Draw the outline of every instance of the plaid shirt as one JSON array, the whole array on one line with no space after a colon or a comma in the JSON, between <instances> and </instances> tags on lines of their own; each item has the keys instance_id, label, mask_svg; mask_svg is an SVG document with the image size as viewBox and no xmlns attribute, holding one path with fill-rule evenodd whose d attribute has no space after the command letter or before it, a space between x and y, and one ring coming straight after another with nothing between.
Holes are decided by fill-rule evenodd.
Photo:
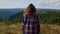
<instances>
[{"instance_id":1,"label":"plaid shirt","mask_svg":"<svg viewBox=\"0 0 60 34\"><path fill-rule=\"evenodd\" d=\"M23 24L22 22L23 27L22 25L23 29L22 27L23 34L39 34L40 30L40 26L38 16L36 15L30 14L26 14L28 15L24 15L23 18Z\"/></svg>"}]
</instances>

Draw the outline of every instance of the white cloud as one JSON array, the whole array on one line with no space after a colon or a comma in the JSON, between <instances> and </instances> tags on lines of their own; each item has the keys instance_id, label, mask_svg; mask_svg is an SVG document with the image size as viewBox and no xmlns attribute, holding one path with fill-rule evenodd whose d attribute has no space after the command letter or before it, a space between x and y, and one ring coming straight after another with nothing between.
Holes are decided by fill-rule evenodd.
<instances>
[{"instance_id":1,"label":"white cloud","mask_svg":"<svg viewBox=\"0 0 60 34\"><path fill-rule=\"evenodd\" d=\"M0 8L18 8L19 6L19 5L18 1L14 0L0 0Z\"/></svg>"},{"instance_id":2,"label":"white cloud","mask_svg":"<svg viewBox=\"0 0 60 34\"><path fill-rule=\"evenodd\" d=\"M34 3L36 6L36 7L41 8L55 8L56 10L56 8L59 9L60 9L60 0L44 0L46 1L41 0L43 1L38 1Z\"/></svg>"},{"instance_id":3,"label":"white cloud","mask_svg":"<svg viewBox=\"0 0 60 34\"><path fill-rule=\"evenodd\" d=\"M25 8L31 3L32 3L38 8L55 8L56 10L56 8L59 9L60 9L60 0L0 0L0 8Z\"/></svg>"}]
</instances>

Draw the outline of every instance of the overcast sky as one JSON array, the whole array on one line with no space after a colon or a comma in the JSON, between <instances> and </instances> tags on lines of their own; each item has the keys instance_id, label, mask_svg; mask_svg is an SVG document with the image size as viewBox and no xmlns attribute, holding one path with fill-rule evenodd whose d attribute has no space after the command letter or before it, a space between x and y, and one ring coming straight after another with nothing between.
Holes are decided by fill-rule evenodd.
<instances>
[{"instance_id":1,"label":"overcast sky","mask_svg":"<svg viewBox=\"0 0 60 34\"><path fill-rule=\"evenodd\" d=\"M33 3L34 4L36 8L43 8L56 9L60 9L60 0L0 0L0 8L25 8L31 3Z\"/></svg>"}]
</instances>

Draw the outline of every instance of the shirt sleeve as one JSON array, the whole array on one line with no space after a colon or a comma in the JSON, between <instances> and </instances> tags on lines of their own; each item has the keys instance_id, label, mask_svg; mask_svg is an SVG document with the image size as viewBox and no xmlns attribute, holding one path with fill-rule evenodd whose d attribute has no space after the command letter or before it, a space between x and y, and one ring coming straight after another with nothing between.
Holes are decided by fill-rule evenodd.
<instances>
[{"instance_id":1,"label":"shirt sleeve","mask_svg":"<svg viewBox=\"0 0 60 34\"><path fill-rule=\"evenodd\" d=\"M37 16L38 25L38 29L40 33L40 26L39 17Z\"/></svg>"},{"instance_id":2,"label":"shirt sleeve","mask_svg":"<svg viewBox=\"0 0 60 34\"><path fill-rule=\"evenodd\" d=\"M27 16L23 16L23 24L26 25L27 21Z\"/></svg>"}]
</instances>

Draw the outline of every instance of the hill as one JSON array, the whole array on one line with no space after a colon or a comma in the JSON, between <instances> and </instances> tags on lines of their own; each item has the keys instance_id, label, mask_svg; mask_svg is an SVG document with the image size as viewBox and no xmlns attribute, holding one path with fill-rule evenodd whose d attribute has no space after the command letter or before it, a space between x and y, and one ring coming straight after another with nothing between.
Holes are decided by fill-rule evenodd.
<instances>
[{"instance_id":1,"label":"hill","mask_svg":"<svg viewBox=\"0 0 60 34\"><path fill-rule=\"evenodd\" d=\"M46 23L53 24L51 23L56 24L60 24L60 12L37 12L37 14L39 17L40 22L42 23Z\"/></svg>"},{"instance_id":2,"label":"hill","mask_svg":"<svg viewBox=\"0 0 60 34\"><path fill-rule=\"evenodd\" d=\"M53 23L53 24L59 24L60 25L60 13L59 10L56 11L56 10L53 11L51 10L51 11L47 11L47 9L46 10L43 10L43 9L42 10L39 9L39 10L37 10L37 14L39 16L39 21L40 21L40 23L48 23L48 24L52 24ZM22 22L23 10L19 12L15 12L13 11L13 12L12 11L8 11L8 13L7 12L6 13L5 12L4 13L2 13L3 16L6 15L6 18L7 18L7 15L9 16L7 20L9 20L11 22L11 21L13 22L16 23L16 22ZM49 9L50 10L50 9ZM12 13L11 12L12 12ZM4 14L5 13L5 14Z\"/></svg>"},{"instance_id":3,"label":"hill","mask_svg":"<svg viewBox=\"0 0 60 34\"><path fill-rule=\"evenodd\" d=\"M37 15L39 16L39 20L41 23L45 23L52 24L52 23L55 24L60 24L60 12L46 12L42 11L41 13L41 11L37 11ZM14 20L15 19L17 21L21 20L19 21L22 22L22 18L23 12L24 11L17 13L11 16L10 15L10 20Z\"/></svg>"},{"instance_id":4,"label":"hill","mask_svg":"<svg viewBox=\"0 0 60 34\"><path fill-rule=\"evenodd\" d=\"M43 9L37 8L37 11L44 12L60 12L60 9Z\"/></svg>"},{"instance_id":5,"label":"hill","mask_svg":"<svg viewBox=\"0 0 60 34\"><path fill-rule=\"evenodd\" d=\"M18 8L14 8L16 9L0 9L0 19L6 19L13 15L22 11L24 9Z\"/></svg>"}]
</instances>

